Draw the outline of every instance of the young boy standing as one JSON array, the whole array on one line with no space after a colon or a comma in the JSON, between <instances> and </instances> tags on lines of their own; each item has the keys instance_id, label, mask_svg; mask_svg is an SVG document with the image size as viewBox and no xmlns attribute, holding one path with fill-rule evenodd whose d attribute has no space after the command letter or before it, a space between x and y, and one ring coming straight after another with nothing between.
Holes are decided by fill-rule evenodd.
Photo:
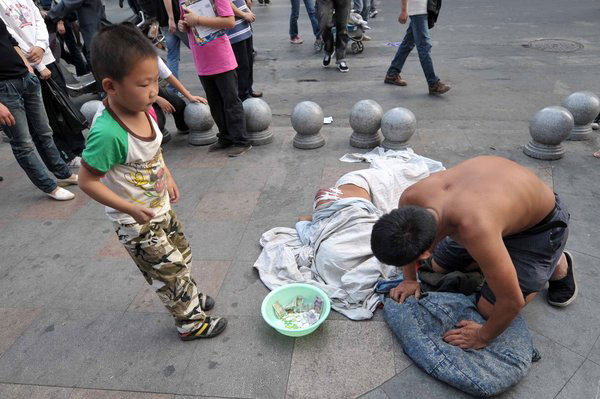
<instances>
[{"instance_id":1,"label":"young boy standing","mask_svg":"<svg viewBox=\"0 0 600 399\"><path fill-rule=\"evenodd\" d=\"M200 16L190 11L187 7L183 6L180 20L178 26L181 31L188 31L188 37L198 75L204 88L212 116L219 130L218 141L209 147L209 152L229 148L228 155L232 157L240 156L252 148L247 136L245 122L245 117L242 103L238 96L238 85L236 72L237 62L228 37L222 30L226 29L232 29L235 25L234 14L229 0L215 0L216 17ZM221 30L209 41L201 41L197 40L192 28L198 25Z\"/></svg>"},{"instance_id":2,"label":"young boy standing","mask_svg":"<svg viewBox=\"0 0 600 399\"><path fill-rule=\"evenodd\" d=\"M102 113L97 116L88 136L86 148L82 156L81 189L92 198L105 205L107 215L112 222L120 240L148 282L158 288L156 292L174 318L180 338L184 340L215 337L225 329L227 322L224 318L209 317L203 312L215 306L212 298L199 292L190 272L191 250L170 203L179 200L179 190L163 159L161 147L162 134L147 112L158 95L158 77L157 56L152 45L134 26L114 25L103 30L95 37L92 47L92 68L97 75L107 96Z\"/></svg>"}]
</instances>

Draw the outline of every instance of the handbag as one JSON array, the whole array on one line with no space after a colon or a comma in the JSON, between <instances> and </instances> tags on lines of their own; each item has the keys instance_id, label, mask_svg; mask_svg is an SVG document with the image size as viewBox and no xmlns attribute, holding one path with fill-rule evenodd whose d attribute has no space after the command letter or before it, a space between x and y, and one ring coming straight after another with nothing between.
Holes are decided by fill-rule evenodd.
<instances>
[{"instance_id":1,"label":"handbag","mask_svg":"<svg viewBox=\"0 0 600 399\"><path fill-rule=\"evenodd\" d=\"M428 0L427 2L428 28L432 29L437 21L442 4L442 0Z\"/></svg>"}]
</instances>

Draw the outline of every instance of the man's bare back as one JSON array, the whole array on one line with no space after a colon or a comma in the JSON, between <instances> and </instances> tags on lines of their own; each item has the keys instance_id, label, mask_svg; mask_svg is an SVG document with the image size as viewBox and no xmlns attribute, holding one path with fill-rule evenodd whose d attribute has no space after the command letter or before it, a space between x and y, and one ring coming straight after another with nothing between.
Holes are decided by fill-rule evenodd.
<instances>
[{"instance_id":1,"label":"man's bare back","mask_svg":"<svg viewBox=\"0 0 600 399\"><path fill-rule=\"evenodd\" d=\"M405 190L400 199L399 205L414 205L432 209L439 213L441 235L437 241L447 235L462 243L461 236L473 229L478 229L482 223L489 229L500 232L503 237L523 231L535 225L552 211L555 201L553 191L531 171L507 159L491 156L481 156L463 162L452 168L424 179Z\"/></svg>"}]
</instances>

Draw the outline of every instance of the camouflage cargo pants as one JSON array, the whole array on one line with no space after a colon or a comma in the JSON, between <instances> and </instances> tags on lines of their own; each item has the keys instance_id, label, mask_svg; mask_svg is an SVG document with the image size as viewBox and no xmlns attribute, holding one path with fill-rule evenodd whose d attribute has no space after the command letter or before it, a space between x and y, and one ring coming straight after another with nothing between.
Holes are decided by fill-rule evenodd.
<instances>
[{"instance_id":1,"label":"camouflage cargo pants","mask_svg":"<svg viewBox=\"0 0 600 399\"><path fill-rule=\"evenodd\" d=\"M190 272L192 254L187 240L182 232L181 225L173 211L170 211L159 220L142 225L136 224L114 224L119 239L134 261L148 283L157 288L156 292L163 303L175 319L177 328L180 333L185 333L195 330L201 326L206 316L201 307L198 296L199 292Z\"/></svg>"}]
</instances>

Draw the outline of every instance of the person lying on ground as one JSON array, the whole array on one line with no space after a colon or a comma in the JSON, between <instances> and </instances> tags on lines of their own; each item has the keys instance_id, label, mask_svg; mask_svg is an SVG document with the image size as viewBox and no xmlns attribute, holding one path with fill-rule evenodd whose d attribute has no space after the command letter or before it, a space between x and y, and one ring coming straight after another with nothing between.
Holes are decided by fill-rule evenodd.
<instances>
[{"instance_id":1,"label":"person lying on ground","mask_svg":"<svg viewBox=\"0 0 600 399\"><path fill-rule=\"evenodd\" d=\"M450 169L432 175L407 188L400 197L399 208L383 216L374 226L371 239L372 252L381 262L403 268L404 281L391 292L390 297L402 303L409 295L419 297L420 291L416 276L417 262L430 261L434 270L442 273L480 268L487 280L477 299L478 310L487 321L482 325L465 319L443 336L446 342L464 349L485 347L508 327L520 310L536 296L549 280L548 302L555 306L568 306L577 296L573 257L564 250L568 235L569 212L558 196L532 172L514 162L499 157L483 156L465 161Z\"/></svg>"}]
</instances>

